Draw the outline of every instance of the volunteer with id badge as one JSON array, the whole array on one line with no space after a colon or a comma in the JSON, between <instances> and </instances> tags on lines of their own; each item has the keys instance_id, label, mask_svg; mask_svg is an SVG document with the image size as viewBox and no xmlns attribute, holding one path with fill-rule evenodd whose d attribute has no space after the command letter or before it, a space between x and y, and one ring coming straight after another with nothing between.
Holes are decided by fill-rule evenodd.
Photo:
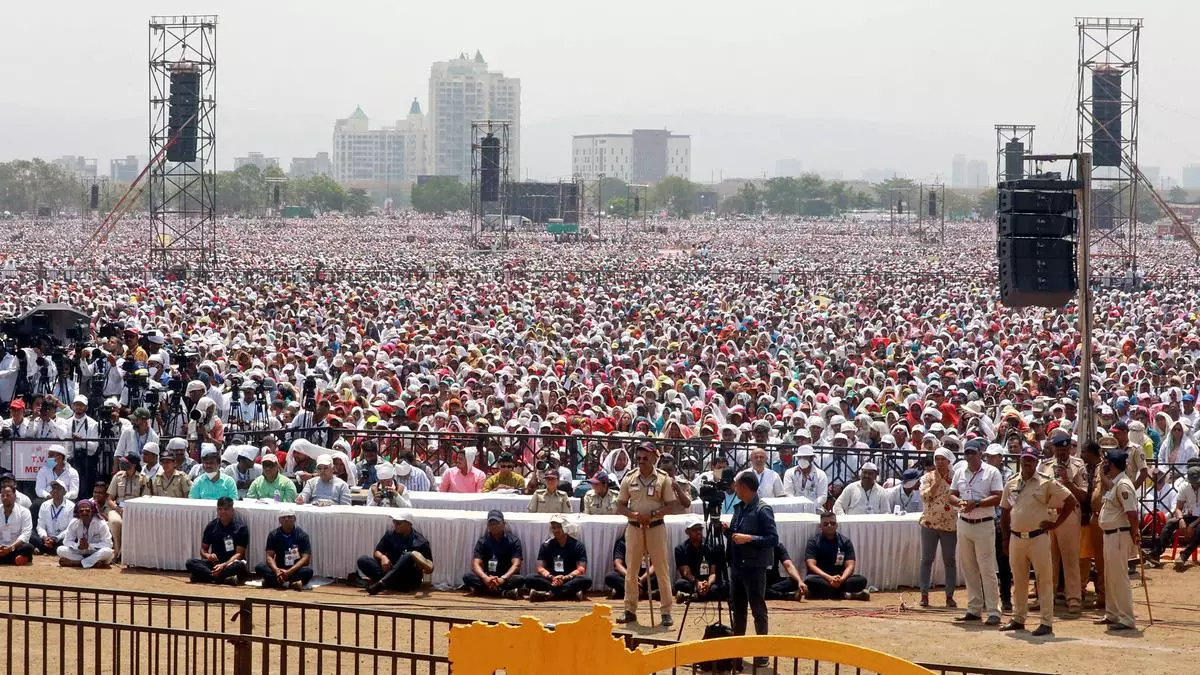
<instances>
[{"instance_id":1,"label":"volunteer with id badge","mask_svg":"<svg viewBox=\"0 0 1200 675\"><path fill-rule=\"evenodd\" d=\"M246 553L249 543L248 529L243 521L236 516L233 500L225 495L217 500L217 517L206 526L202 535L200 558L186 561L185 566L190 575L192 583L229 583L237 586L244 582L249 572Z\"/></svg>"},{"instance_id":2,"label":"volunteer with id badge","mask_svg":"<svg viewBox=\"0 0 1200 675\"><path fill-rule=\"evenodd\" d=\"M278 513L279 527L270 533L267 538L265 554L266 562L255 566L255 572L263 577L263 588L292 588L300 591L312 578L314 573L311 565L311 547L308 535L296 525L295 509L285 508Z\"/></svg>"}]
</instances>

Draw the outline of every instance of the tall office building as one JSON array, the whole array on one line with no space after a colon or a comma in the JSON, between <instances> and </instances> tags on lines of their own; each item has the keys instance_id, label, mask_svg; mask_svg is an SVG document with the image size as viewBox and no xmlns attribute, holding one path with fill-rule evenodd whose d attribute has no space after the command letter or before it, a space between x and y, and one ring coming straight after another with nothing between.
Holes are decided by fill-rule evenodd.
<instances>
[{"instance_id":1,"label":"tall office building","mask_svg":"<svg viewBox=\"0 0 1200 675\"><path fill-rule=\"evenodd\" d=\"M483 120L505 120L510 121L508 165L509 180L516 181L520 177L520 79L505 77L501 72L491 72L478 50L472 59L463 54L454 60L432 63L429 81L429 111L430 133L429 153L434 174L455 176L465 182L470 180L472 151L471 122Z\"/></svg>"},{"instance_id":2,"label":"tall office building","mask_svg":"<svg viewBox=\"0 0 1200 675\"><path fill-rule=\"evenodd\" d=\"M51 161L53 165L58 167L64 171L79 179L93 179L97 177L97 160L93 158L86 158L82 156L62 156L61 158Z\"/></svg>"},{"instance_id":3,"label":"tall office building","mask_svg":"<svg viewBox=\"0 0 1200 675\"><path fill-rule=\"evenodd\" d=\"M140 164L137 156L131 155L123 159L114 159L110 160L110 180L120 183L132 183L138 176L140 169Z\"/></svg>"},{"instance_id":4,"label":"tall office building","mask_svg":"<svg viewBox=\"0 0 1200 675\"><path fill-rule=\"evenodd\" d=\"M426 172L427 166L425 118L415 97L407 117L396 122L394 126L371 129L369 119L361 107L357 107L349 117L336 121L333 134L332 176L335 181L351 187L359 187L374 192L384 190L391 197L392 188L404 183L415 182L417 176Z\"/></svg>"},{"instance_id":5,"label":"tall office building","mask_svg":"<svg viewBox=\"0 0 1200 675\"><path fill-rule=\"evenodd\" d=\"M951 183L951 187L956 188L963 188L968 187L968 171L967 166L968 162L966 156L962 154L955 154L952 162Z\"/></svg>"},{"instance_id":6,"label":"tall office building","mask_svg":"<svg viewBox=\"0 0 1200 675\"><path fill-rule=\"evenodd\" d=\"M967 164L967 179L968 183L967 187L974 188L980 188L987 187L989 182L989 173L987 162L983 160L969 160Z\"/></svg>"},{"instance_id":7,"label":"tall office building","mask_svg":"<svg viewBox=\"0 0 1200 675\"><path fill-rule=\"evenodd\" d=\"M313 157L293 157L290 164L288 176L295 179L307 178L319 175L329 176L333 174L331 155L327 152L319 152Z\"/></svg>"},{"instance_id":8,"label":"tall office building","mask_svg":"<svg viewBox=\"0 0 1200 675\"><path fill-rule=\"evenodd\" d=\"M1200 188L1200 164L1189 164L1184 167L1182 173L1182 187L1185 189L1196 189Z\"/></svg>"},{"instance_id":9,"label":"tall office building","mask_svg":"<svg viewBox=\"0 0 1200 675\"><path fill-rule=\"evenodd\" d=\"M572 175L587 180L596 180L600 174L627 182L646 184L657 183L669 175L690 180L690 136L670 133L666 130L634 130L627 134L589 134L572 136Z\"/></svg>"},{"instance_id":10,"label":"tall office building","mask_svg":"<svg viewBox=\"0 0 1200 675\"><path fill-rule=\"evenodd\" d=\"M802 175L802 162L798 159L778 159L775 164L775 177L798 177Z\"/></svg>"},{"instance_id":11,"label":"tall office building","mask_svg":"<svg viewBox=\"0 0 1200 675\"><path fill-rule=\"evenodd\" d=\"M245 166L256 166L260 172L266 171L270 167L279 168L279 159L276 157L266 157L262 152L249 152L247 156L243 157L235 157L234 162L235 171Z\"/></svg>"}]
</instances>

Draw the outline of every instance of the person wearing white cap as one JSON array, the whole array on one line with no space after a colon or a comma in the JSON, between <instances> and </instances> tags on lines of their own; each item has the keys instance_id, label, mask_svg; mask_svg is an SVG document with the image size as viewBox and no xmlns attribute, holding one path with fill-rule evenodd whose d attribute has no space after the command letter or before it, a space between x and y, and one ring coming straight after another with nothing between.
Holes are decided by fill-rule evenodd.
<instances>
[{"instance_id":1,"label":"person wearing white cap","mask_svg":"<svg viewBox=\"0 0 1200 675\"><path fill-rule=\"evenodd\" d=\"M159 458L161 451L158 442L147 442L142 449L142 463L141 472L149 484L161 469Z\"/></svg>"},{"instance_id":2,"label":"person wearing white cap","mask_svg":"<svg viewBox=\"0 0 1200 675\"><path fill-rule=\"evenodd\" d=\"M881 514L890 512L887 493L885 489L877 485L878 470L875 464L871 462L865 462L860 469L860 480L846 485L841 494L837 499L833 508L834 514L841 515Z\"/></svg>"},{"instance_id":3,"label":"person wearing white cap","mask_svg":"<svg viewBox=\"0 0 1200 675\"><path fill-rule=\"evenodd\" d=\"M36 536L30 541L37 550L46 555L54 555L62 543L64 534L73 517L74 505L72 501L65 498L65 487L62 482L55 480L50 483L50 498L43 502L40 507L36 529Z\"/></svg>"},{"instance_id":4,"label":"person wearing white cap","mask_svg":"<svg viewBox=\"0 0 1200 675\"><path fill-rule=\"evenodd\" d=\"M296 512L291 506L285 506L276 513L280 527L270 532L266 540L265 555L265 562L255 566L254 572L262 577L263 588L292 588L300 591L313 577L314 571L311 566L312 552L311 544L307 533L296 525Z\"/></svg>"},{"instance_id":5,"label":"person wearing white cap","mask_svg":"<svg viewBox=\"0 0 1200 675\"><path fill-rule=\"evenodd\" d=\"M317 467L318 475L310 479L306 482L302 491L296 500L296 504L335 505L351 505L350 487L346 482L334 475L333 460L329 454L322 454L317 459Z\"/></svg>"},{"instance_id":6,"label":"person wearing white cap","mask_svg":"<svg viewBox=\"0 0 1200 675\"><path fill-rule=\"evenodd\" d=\"M375 595L386 589L404 592L416 591L421 585L425 574L432 574L434 570L432 549L427 538L413 527L413 517L409 511L402 509L393 511L392 529L381 537L371 556L361 556L356 563L360 576L369 582L365 589L369 594Z\"/></svg>"},{"instance_id":7,"label":"person wearing white cap","mask_svg":"<svg viewBox=\"0 0 1200 675\"><path fill-rule=\"evenodd\" d=\"M782 479L784 494L790 497L805 497L817 503L823 500L828 493L829 479L826 473L814 464L815 458L815 449L810 445L802 445L797 448L795 455L795 466L788 468Z\"/></svg>"},{"instance_id":8,"label":"person wearing white cap","mask_svg":"<svg viewBox=\"0 0 1200 675\"><path fill-rule=\"evenodd\" d=\"M955 471L951 483L951 505L958 510L956 555L964 574L968 598L967 612L956 621L979 622L987 611L986 625L996 626L1000 624L999 592L995 543L995 506L999 505L1003 487L999 470L983 461L982 451L988 443L981 439L973 439L964 446L965 464Z\"/></svg>"},{"instance_id":9,"label":"person wearing white cap","mask_svg":"<svg viewBox=\"0 0 1200 675\"><path fill-rule=\"evenodd\" d=\"M674 588L677 604L692 600L703 602L727 599L728 587L718 582L718 566L724 558L724 551L714 551L704 543L704 520L693 514L685 518L685 531L686 539L674 548L674 560L679 578L675 581Z\"/></svg>"},{"instance_id":10,"label":"person wearing white cap","mask_svg":"<svg viewBox=\"0 0 1200 675\"><path fill-rule=\"evenodd\" d=\"M204 443L201 447L201 472L195 480L189 493L189 499L218 499L223 496L227 496L234 500L238 497L236 484L233 479L220 471L220 452L212 443Z\"/></svg>"},{"instance_id":11,"label":"person wearing white cap","mask_svg":"<svg viewBox=\"0 0 1200 675\"><path fill-rule=\"evenodd\" d=\"M371 484L370 491L371 495L368 501L368 506L389 507L411 507L411 500L407 494L407 490L403 484L395 481L395 468L390 463L385 462L374 465L375 476L376 480Z\"/></svg>"},{"instance_id":12,"label":"person wearing white cap","mask_svg":"<svg viewBox=\"0 0 1200 675\"><path fill-rule=\"evenodd\" d=\"M264 452L261 461L261 475L255 478L248 489L246 495L246 499L272 499L277 502L290 503L295 503L297 496L297 491L294 483L281 472L277 455L272 452Z\"/></svg>"},{"instance_id":13,"label":"person wearing white cap","mask_svg":"<svg viewBox=\"0 0 1200 675\"><path fill-rule=\"evenodd\" d=\"M245 498L250 485L263 474L261 467L256 464L259 454L258 448L251 445L236 446L236 462L222 468L222 472L234 480L240 498Z\"/></svg>"},{"instance_id":14,"label":"person wearing white cap","mask_svg":"<svg viewBox=\"0 0 1200 675\"><path fill-rule=\"evenodd\" d=\"M419 468L415 470L411 463L406 460L402 460L395 464L395 480L398 485L403 485L406 491L418 492L431 490L431 483L427 473Z\"/></svg>"},{"instance_id":15,"label":"person wearing white cap","mask_svg":"<svg viewBox=\"0 0 1200 675\"><path fill-rule=\"evenodd\" d=\"M62 483L66 490L66 498L72 500L77 499L80 486L79 476L75 469L66 462L67 451L63 445L53 444L47 449L45 462L36 475L35 494L42 499L48 499L50 495L50 482L55 481Z\"/></svg>"},{"instance_id":16,"label":"person wearing white cap","mask_svg":"<svg viewBox=\"0 0 1200 675\"><path fill-rule=\"evenodd\" d=\"M79 470L81 485L93 485L96 480L99 459L98 452L100 442L84 440L100 438L100 429L98 421L87 415L88 401L86 396L78 395L74 397L71 407L73 415L61 423L69 436L73 453L73 464Z\"/></svg>"}]
</instances>

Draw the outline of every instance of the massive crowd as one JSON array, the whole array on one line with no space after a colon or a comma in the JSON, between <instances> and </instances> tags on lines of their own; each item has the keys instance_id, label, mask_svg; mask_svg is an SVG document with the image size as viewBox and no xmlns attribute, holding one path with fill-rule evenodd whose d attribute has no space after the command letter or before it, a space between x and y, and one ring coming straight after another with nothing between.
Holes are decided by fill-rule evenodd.
<instances>
[{"instance_id":1,"label":"massive crowd","mask_svg":"<svg viewBox=\"0 0 1200 675\"><path fill-rule=\"evenodd\" d=\"M11 348L0 362L0 401L6 406L24 391L26 411L12 410L2 426L11 435L60 439L87 485L110 476L103 445L87 443L111 422L116 459L178 442L176 460L197 475L214 448L228 467L261 471L262 457L277 451L283 473L311 481L320 455L329 454L352 485L375 471L363 455L376 452L398 473L422 467L431 486L497 467L500 453L478 453L471 469L430 461L422 444L335 440L341 431L375 430L584 435L591 458L619 482L632 463L625 441L690 439L747 445L720 458L741 467L751 461L750 443L768 451L755 468L763 495L803 494L832 507L872 460L893 451L913 453L911 469L932 469L933 452L944 448L958 458L975 438L1013 464L1024 446L1050 458L1055 435L1078 439L1078 402L1091 391L1101 438L1130 451L1135 483L1167 520L1192 522L1200 512L1179 513L1174 505L1196 456L1200 417L1196 409L1200 297L1190 248L1143 233L1136 282L1096 285L1092 387L1080 386L1078 332L1072 308L1012 310L997 304L993 226L986 222L948 223L945 244L928 243L872 220L718 220L605 222L605 242L554 243L539 234L514 234L507 252L473 253L460 218L396 217L275 222L218 220L220 265L206 276L182 271L164 278L143 268L148 225L133 219L122 224L97 251L79 253L87 222L4 221L1 316L49 303L65 303L89 317L92 340L66 343L64 361L49 364L43 381L36 366L20 372ZM567 483L592 477L587 458L553 456L561 444L546 443L515 459L537 479L536 459L545 459ZM834 447L858 452L855 462L833 462ZM710 466L704 461L681 466L689 478ZM825 468L841 467L823 483L809 477ZM1107 281L1128 281L1105 262ZM26 349L30 364L46 354Z\"/></svg>"}]
</instances>

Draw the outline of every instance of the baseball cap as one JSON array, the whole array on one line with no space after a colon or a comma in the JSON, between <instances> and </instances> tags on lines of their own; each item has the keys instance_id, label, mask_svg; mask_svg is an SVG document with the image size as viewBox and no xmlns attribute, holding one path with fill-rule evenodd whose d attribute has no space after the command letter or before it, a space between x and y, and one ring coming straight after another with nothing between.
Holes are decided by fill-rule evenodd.
<instances>
[{"instance_id":1,"label":"baseball cap","mask_svg":"<svg viewBox=\"0 0 1200 675\"><path fill-rule=\"evenodd\" d=\"M963 448L964 454L975 452L981 452L986 449L987 443L984 439L976 438L968 441Z\"/></svg>"},{"instance_id":2,"label":"baseball cap","mask_svg":"<svg viewBox=\"0 0 1200 675\"><path fill-rule=\"evenodd\" d=\"M989 445L984 452L985 455L1002 455L1007 454L1003 446L999 444L994 443Z\"/></svg>"},{"instance_id":3,"label":"baseball cap","mask_svg":"<svg viewBox=\"0 0 1200 675\"><path fill-rule=\"evenodd\" d=\"M26 408L25 402L21 399L15 399L10 403L9 408L11 410L25 410Z\"/></svg>"},{"instance_id":4,"label":"baseball cap","mask_svg":"<svg viewBox=\"0 0 1200 675\"><path fill-rule=\"evenodd\" d=\"M49 453L55 453L60 455L66 458L66 450L64 446L57 444L49 446L46 452Z\"/></svg>"},{"instance_id":5,"label":"baseball cap","mask_svg":"<svg viewBox=\"0 0 1200 675\"><path fill-rule=\"evenodd\" d=\"M291 517L295 517L296 515L294 508L290 507L284 507L277 512L277 518Z\"/></svg>"},{"instance_id":6,"label":"baseball cap","mask_svg":"<svg viewBox=\"0 0 1200 675\"><path fill-rule=\"evenodd\" d=\"M413 523L411 512L406 509L400 509L393 512L392 519L395 522L407 522L411 524Z\"/></svg>"},{"instance_id":7,"label":"baseball cap","mask_svg":"<svg viewBox=\"0 0 1200 675\"><path fill-rule=\"evenodd\" d=\"M690 513L685 519L684 523L685 525L685 531L697 527L703 526L704 522L699 516Z\"/></svg>"},{"instance_id":8,"label":"baseball cap","mask_svg":"<svg viewBox=\"0 0 1200 675\"><path fill-rule=\"evenodd\" d=\"M327 454L322 454L318 456L316 467L327 466L333 466L332 461L332 457Z\"/></svg>"},{"instance_id":9,"label":"baseball cap","mask_svg":"<svg viewBox=\"0 0 1200 675\"><path fill-rule=\"evenodd\" d=\"M497 509L493 509L488 511L487 517L487 521L490 522L496 521L499 522L505 522L503 512Z\"/></svg>"},{"instance_id":10,"label":"baseball cap","mask_svg":"<svg viewBox=\"0 0 1200 675\"><path fill-rule=\"evenodd\" d=\"M144 407L137 407L132 413L132 417L148 420L151 418L150 410Z\"/></svg>"},{"instance_id":11,"label":"baseball cap","mask_svg":"<svg viewBox=\"0 0 1200 675\"><path fill-rule=\"evenodd\" d=\"M89 401L88 400L87 396L81 395L76 395L73 400L73 404L80 404L87 405Z\"/></svg>"}]
</instances>

